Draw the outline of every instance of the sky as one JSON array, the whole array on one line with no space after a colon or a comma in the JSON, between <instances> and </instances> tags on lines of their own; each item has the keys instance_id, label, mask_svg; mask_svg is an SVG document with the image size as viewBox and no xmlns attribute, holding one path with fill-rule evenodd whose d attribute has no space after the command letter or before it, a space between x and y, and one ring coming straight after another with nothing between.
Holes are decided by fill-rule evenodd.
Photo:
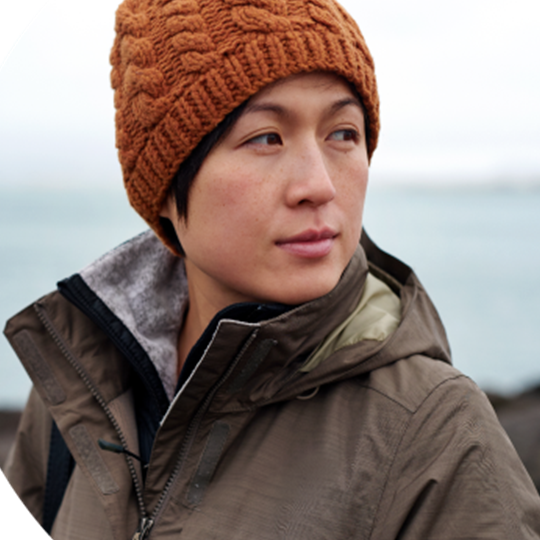
<instances>
[{"instance_id":1,"label":"sky","mask_svg":"<svg viewBox=\"0 0 540 540\"><path fill-rule=\"evenodd\" d=\"M537 29L540 18L539 0L459 0L434 2L426 0L345 0L341 2L356 19L374 56L381 100L381 139L372 163L371 180L422 183L540 182L540 33ZM92 183L119 185L120 173L114 145L113 96L110 88L108 55L113 41L114 14L119 1L27 0L23 2L0 1L0 184L85 185Z\"/></svg>"}]
</instances>

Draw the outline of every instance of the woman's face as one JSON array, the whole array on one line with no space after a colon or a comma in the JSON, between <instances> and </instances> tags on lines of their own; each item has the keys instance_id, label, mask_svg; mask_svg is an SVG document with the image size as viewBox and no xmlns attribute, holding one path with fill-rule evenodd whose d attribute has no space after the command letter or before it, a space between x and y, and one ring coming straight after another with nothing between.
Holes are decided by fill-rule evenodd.
<instances>
[{"instance_id":1,"label":"woman's face","mask_svg":"<svg viewBox=\"0 0 540 540\"><path fill-rule=\"evenodd\" d=\"M363 209L368 177L368 165L363 114L360 104L346 82L332 74L314 73L289 77L264 89L252 98L233 128L206 158L190 189L187 219L177 218L174 200L168 199L161 215L171 219L185 253L186 270L191 291L198 290L218 309L243 301L275 302L298 304L320 297L334 289L353 254L360 239Z\"/></svg>"}]
</instances>

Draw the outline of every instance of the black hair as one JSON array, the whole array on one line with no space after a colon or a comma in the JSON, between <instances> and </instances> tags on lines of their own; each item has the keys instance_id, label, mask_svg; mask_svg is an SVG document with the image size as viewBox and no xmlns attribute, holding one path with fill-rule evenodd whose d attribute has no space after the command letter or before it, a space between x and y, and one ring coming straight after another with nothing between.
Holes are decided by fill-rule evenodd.
<instances>
[{"instance_id":1,"label":"black hair","mask_svg":"<svg viewBox=\"0 0 540 540\"><path fill-rule=\"evenodd\" d=\"M173 179L171 184L170 193L174 196L177 212L179 218L187 219L188 209L188 200L189 192L194 180L204 161L213 148L224 138L233 127L243 113L248 101L245 101L226 116L211 132L206 134L188 157L183 161ZM180 254L185 255L177 236L173 225L169 219L161 217L160 222L165 233L174 246Z\"/></svg>"},{"instance_id":2,"label":"black hair","mask_svg":"<svg viewBox=\"0 0 540 540\"><path fill-rule=\"evenodd\" d=\"M234 126L242 114L247 104L246 101L229 113L218 125L214 130L204 136L192 152L181 165L172 182L171 187L171 191L174 195L176 202L178 217L187 218L188 204L188 197L191 186L204 161L214 146L222 140Z\"/></svg>"}]
</instances>

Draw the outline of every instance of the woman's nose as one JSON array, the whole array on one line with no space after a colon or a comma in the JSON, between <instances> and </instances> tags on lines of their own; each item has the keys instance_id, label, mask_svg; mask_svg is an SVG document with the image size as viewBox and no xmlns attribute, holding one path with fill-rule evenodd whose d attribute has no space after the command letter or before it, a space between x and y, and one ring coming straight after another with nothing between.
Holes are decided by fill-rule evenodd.
<instances>
[{"instance_id":1,"label":"woman's nose","mask_svg":"<svg viewBox=\"0 0 540 540\"><path fill-rule=\"evenodd\" d=\"M286 199L288 206L306 205L319 206L327 203L334 199L336 192L335 187L327 166L321 149L315 141L312 144L306 145L299 151L294 156L289 165Z\"/></svg>"}]
</instances>

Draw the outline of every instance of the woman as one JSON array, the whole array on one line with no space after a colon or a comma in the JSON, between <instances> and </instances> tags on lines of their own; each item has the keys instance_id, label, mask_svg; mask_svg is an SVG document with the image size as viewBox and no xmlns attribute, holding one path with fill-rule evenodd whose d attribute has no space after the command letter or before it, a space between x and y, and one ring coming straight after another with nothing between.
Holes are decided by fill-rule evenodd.
<instances>
[{"instance_id":1,"label":"woman","mask_svg":"<svg viewBox=\"0 0 540 540\"><path fill-rule=\"evenodd\" d=\"M5 332L35 383L8 466L8 477L31 512L56 539L184 538L404 538L540 538L540 504L534 488L481 391L450 365L449 347L436 311L410 268L377 249L362 232L362 214L370 159L378 141L378 102L372 60L355 23L333 0L160 0L126 0L117 12L117 36L111 57L119 154L129 199L153 229L112 251L11 320Z\"/></svg>"}]
</instances>

